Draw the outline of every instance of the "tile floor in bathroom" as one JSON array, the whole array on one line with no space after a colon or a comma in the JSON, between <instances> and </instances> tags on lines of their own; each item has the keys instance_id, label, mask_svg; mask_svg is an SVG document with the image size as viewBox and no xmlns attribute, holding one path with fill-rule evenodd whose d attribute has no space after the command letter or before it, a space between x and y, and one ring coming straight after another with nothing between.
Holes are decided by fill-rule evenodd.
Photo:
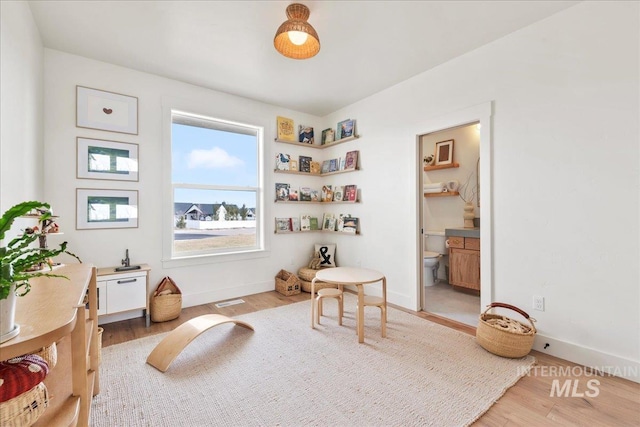
<instances>
[{"instance_id":1,"label":"tile floor in bathroom","mask_svg":"<svg viewBox=\"0 0 640 427\"><path fill-rule=\"evenodd\" d=\"M480 312L480 297L456 290L444 280L440 279L434 286L424 287L426 307L423 310L440 316L473 326L477 326Z\"/></svg>"}]
</instances>

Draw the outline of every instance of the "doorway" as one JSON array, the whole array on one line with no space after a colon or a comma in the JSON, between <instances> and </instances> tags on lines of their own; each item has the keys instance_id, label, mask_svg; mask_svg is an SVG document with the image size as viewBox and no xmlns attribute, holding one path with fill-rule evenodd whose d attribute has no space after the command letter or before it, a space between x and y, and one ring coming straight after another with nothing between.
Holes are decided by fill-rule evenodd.
<instances>
[{"instance_id":1,"label":"doorway","mask_svg":"<svg viewBox=\"0 0 640 427\"><path fill-rule=\"evenodd\" d=\"M417 260L419 281L416 285L419 309L434 315L475 326L482 308L493 300L491 189L491 103L487 103L432 120L427 126L427 130L417 135L418 178L417 183L418 228ZM476 259L478 272L475 281L476 289L468 289L468 283L460 283L459 278L453 278L454 286L448 281L450 270L449 249L435 245L442 254L437 268L432 268L433 262L425 262L424 251L428 250L425 235L443 233L445 230L462 229L466 232L463 216L464 199L472 199L476 229L468 242L477 245ZM423 160L444 145L448 146L444 156L432 160L428 166ZM432 274L435 269L437 276L436 281L425 281L426 274ZM454 264L458 259L458 251L454 251ZM445 159L448 151L452 159ZM443 189L442 194L434 194ZM438 243L437 238L433 242Z\"/></svg>"}]
</instances>

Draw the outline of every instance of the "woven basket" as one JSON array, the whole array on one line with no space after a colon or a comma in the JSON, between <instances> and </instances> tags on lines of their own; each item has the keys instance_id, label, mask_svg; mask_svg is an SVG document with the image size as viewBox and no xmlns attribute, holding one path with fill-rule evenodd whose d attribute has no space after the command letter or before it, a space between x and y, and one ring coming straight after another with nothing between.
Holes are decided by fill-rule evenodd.
<instances>
[{"instance_id":1,"label":"woven basket","mask_svg":"<svg viewBox=\"0 0 640 427\"><path fill-rule=\"evenodd\" d=\"M531 318L527 313L516 307L508 304L495 302L489 305L485 311L480 315L479 322L476 332L476 340L484 349L499 356L510 358L518 358L523 357L530 352L535 338L536 330L534 323L535 319ZM500 307L510 309L516 311L529 321L529 324L525 324L501 315L488 313L493 307Z\"/></svg>"},{"instance_id":2,"label":"woven basket","mask_svg":"<svg viewBox=\"0 0 640 427\"><path fill-rule=\"evenodd\" d=\"M57 363L57 346L55 342L50 345L51 346L44 347L39 351L34 354L39 356L47 362L49 369L53 369Z\"/></svg>"},{"instance_id":3,"label":"woven basket","mask_svg":"<svg viewBox=\"0 0 640 427\"><path fill-rule=\"evenodd\" d=\"M179 317L182 305L182 295L180 290L172 279L168 276L163 278L151 298L150 304L151 318L152 322L162 322L172 320Z\"/></svg>"},{"instance_id":4,"label":"woven basket","mask_svg":"<svg viewBox=\"0 0 640 427\"><path fill-rule=\"evenodd\" d=\"M30 390L4 402L0 403L0 425L4 427L23 426L31 426L44 412L49 402L47 387L41 382Z\"/></svg>"},{"instance_id":5,"label":"woven basket","mask_svg":"<svg viewBox=\"0 0 640 427\"><path fill-rule=\"evenodd\" d=\"M338 285L334 284L325 283L325 282L316 281L315 286L315 292L316 292L321 289L330 288L338 288ZM309 281L300 280L301 286L302 291L309 293L311 292L311 282Z\"/></svg>"},{"instance_id":6,"label":"woven basket","mask_svg":"<svg viewBox=\"0 0 640 427\"><path fill-rule=\"evenodd\" d=\"M278 274L275 277L275 290L281 294L287 296L298 294L301 292L300 285L300 281L296 275L285 270L280 270Z\"/></svg>"}]
</instances>

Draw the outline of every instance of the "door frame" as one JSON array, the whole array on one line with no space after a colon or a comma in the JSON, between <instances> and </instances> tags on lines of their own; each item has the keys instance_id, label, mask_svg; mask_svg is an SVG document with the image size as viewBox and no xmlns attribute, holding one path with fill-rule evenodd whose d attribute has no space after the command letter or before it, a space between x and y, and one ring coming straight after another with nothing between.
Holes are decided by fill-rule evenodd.
<instances>
[{"instance_id":1,"label":"door frame","mask_svg":"<svg viewBox=\"0 0 640 427\"><path fill-rule=\"evenodd\" d=\"M416 296L418 312L422 308L423 260L423 236L422 232L423 224L423 166L421 140L421 136L428 134L474 123L480 123L480 169L479 173L480 185L480 213L481 225L480 229L481 269L480 275L481 279L480 301L482 309L494 300L494 288L493 284L494 270L493 255L492 180L492 128L493 100L444 115L431 118L424 123L420 133L416 134L416 161L417 180L416 190L417 222L416 256L417 276L419 280L416 287Z\"/></svg>"}]
</instances>

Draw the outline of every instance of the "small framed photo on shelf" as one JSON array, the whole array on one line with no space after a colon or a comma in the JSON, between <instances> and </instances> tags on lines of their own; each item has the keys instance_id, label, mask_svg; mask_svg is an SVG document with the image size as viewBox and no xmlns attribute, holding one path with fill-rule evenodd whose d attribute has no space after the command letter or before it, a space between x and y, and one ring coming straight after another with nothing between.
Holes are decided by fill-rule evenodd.
<instances>
[{"instance_id":1,"label":"small framed photo on shelf","mask_svg":"<svg viewBox=\"0 0 640 427\"><path fill-rule=\"evenodd\" d=\"M138 135L138 98L136 97L109 92L80 86L76 86L77 107L76 122L77 127L94 129Z\"/></svg>"},{"instance_id":2,"label":"small framed photo on shelf","mask_svg":"<svg viewBox=\"0 0 640 427\"><path fill-rule=\"evenodd\" d=\"M289 142L295 142L296 140L294 125L293 119L277 116L277 139L282 141Z\"/></svg>"},{"instance_id":3,"label":"small framed photo on shelf","mask_svg":"<svg viewBox=\"0 0 640 427\"><path fill-rule=\"evenodd\" d=\"M313 144L314 142L314 128L310 126L303 125L299 125L299 142L309 144Z\"/></svg>"},{"instance_id":4,"label":"small framed photo on shelf","mask_svg":"<svg viewBox=\"0 0 640 427\"><path fill-rule=\"evenodd\" d=\"M337 130L337 135L338 139L342 139L354 136L355 132L355 120L348 119L338 123Z\"/></svg>"},{"instance_id":5,"label":"small framed photo on shelf","mask_svg":"<svg viewBox=\"0 0 640 427\"><path fill-rule=\"evenodd\" d=\"M334 142L335 138L335 133L333 129L329 128L322 131L322 136L321 145L323 145Z\"/></svg>"},{"instance_id":6,"label":"small framed photo on shelf","mask_svg":"<svg viewBox=\"0 0 640 427\"><path fill-rule=\"evenodd\" d=\"M436 143L436 150L435 165L445 165L453 163L453 158L454 140L452 139L450 140L442 141Z\"/></svg>"},{"instance_id":7,"label":"small framed photo on shelf","mask_svg":"<svg viewBox=\"0 0 640 427\"><path fill-rule=\"evenodd\" d=\"M138 181L138 144L85 138L77 137L77 179L95 179L129 181Z\"/></svg>"},{"instance_id":8,"label":"small framed photo on shelf","mask_svg":"<svg viewBox=\"0 0 640 427\"><path fill-rule=\"evenodd\" d=\"M138 190L116 190L98 189L78 188L76 191L76 200L77 204L76 217L76 229L80 230L87 229L138 228Z\"/></svg>"}]
</instances>

